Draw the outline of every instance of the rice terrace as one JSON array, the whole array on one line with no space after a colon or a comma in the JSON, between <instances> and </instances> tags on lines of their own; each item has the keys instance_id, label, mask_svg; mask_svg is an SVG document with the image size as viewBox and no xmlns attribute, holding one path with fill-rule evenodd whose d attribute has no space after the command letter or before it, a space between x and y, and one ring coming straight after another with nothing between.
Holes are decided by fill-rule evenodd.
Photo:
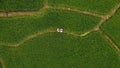
<instances>
[{"instance_id":1,"label":"rice terrace","mask_svg":"<svg viewBox=\"0 0 120 68\"><path fill-rule=\"evenodd\" d=\"M0 68L120 68L120 0L0 0Z\"/></svg>"}]
</instances>

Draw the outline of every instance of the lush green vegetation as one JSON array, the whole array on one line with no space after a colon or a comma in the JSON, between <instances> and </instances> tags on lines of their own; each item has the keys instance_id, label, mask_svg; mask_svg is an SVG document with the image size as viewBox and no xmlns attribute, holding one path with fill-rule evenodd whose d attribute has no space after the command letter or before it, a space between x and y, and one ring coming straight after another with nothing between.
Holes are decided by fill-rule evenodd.
<instances>
[{"instance_id":1,"label":"lush green vegetation","mask_svg":"<svg viewBox=\"0 0 120 68\"><path fill-rule=\"evenodd\" d=\"M59 6L64 7L69 7L78 9L90 11L103 14L110 12L112 8L120 2L120 0L85 0L87 1L83 0L48 0L50 5L57 7Z\"/></svg>"},{"instance_id":2,"label":"lush green vegetation","mask_svg":"<svg viewBox=\"0 0 120 68\"><path fill-rule=\"evenodd\" d=\"M114 41L115 42L117 43L117 46L118 44L120 48L120 9L115 15L102 26L102 28Z\"/></svg>"},{"instance_id":3,"label":"lush green vegetation","mask_svg":"<svg viewBox=\"0 0 120 68\"><path fill-rule=\"evenodd\" d=\"M86 0L88 1L80 0L48 0L48 4L56 7L61 7L59 6L63 7L67 7L79 9L83 10L90 11L103 14L108 13L110 11L111 11L112 8L120 2L119 0L98 0L100 1L96 0ZM23 11L33 10L37 10L41 8L42 8L45 3L45 0L0 0L0 6L1 4L0 9L0 11L6 11L4 12L15 11L20 11L18 10Z\"/></svg>"},{"instance_id":4,"label":"lush green vegetation","mask_svg":"<svg viewBox=\"0 0 120 68\"><path fill-rule=\"evenodd\" d=\"M37 10L43 7L47 2L48 1L48 5L53 7L54 8L46 8L33 14L34 15L27 15L19 16L16 14L10 17L11 16L5 17L1 17L5 15L1 13L0 22L0 59L2 59L4 63L5 68L120 68L120 53L114 48L112 46L104 36L98 32L92 32L89 34L85 36L81 37L76 36L84 33L91 30L93 28L101 21L101 19L97 17L92 17L94 16L79 13L79 12L68 10L55 9L54 7L61 7L71 8L75 9L88 11L100 14L106 14L110 12L120 1L120 0L86 0L88 1L83 0L0 0L0 12L19 11L30 11ZM115 15L108 20L100 27L119 47L120 49L120 8ZM32 34L37 34L37 32L46 32L44 31L48 30L48 32L35 37L31 39L27 40L16 47L8 46L6 45L12 44L16 44L23 40L29 36L30 38ZM58 28L62 28L64 29L63 33L58 33L56 30ZM54 32L50 33L51 29L57 32ZM3 68L1 67L1 62L0 64L0 68Z\"/></svg>"},{"instance_id":5,"label":"lush green vegetation","mask_svg":"<svg viewBox=\"0 0 120 68\"><path fill-rule=\"evenodd\" d=\"M44 14L43 16L39 16L38 14L31 16L27 17L29 16L20 17L4 18L0 18L0 29L1 27L0 32L1 30L0 37L0 42L8 43L12 43L17 42L21 40L25 37L32 34L37 32L40 31L51 28L54 28L56 30L58 28L63 28L64 30L65 31L78 33L80 33L78 34L83 33L93 28L100 20L99 18L94 17L81 14L80 14L76 12L64 11L52 10L48 10L42 13Z\"/></svg>"},{"instance_id":6,"label":"lush green vegetation","mask_svg":"<svg viewBox=\"0 0 120 68\"><path fill-rule=\"evenodd\" d=\"M120 64L120 59L117 53L111 46L111 45L107 43L104 39L99 33L95 32L85 37L82 37L82 38L70 35L67 35L63 33L50 33L42 35L28 41L27 41L23 44L18 47L12 47L0 46L0 54L4 61L6 66L6 68L88 68L86 67L93 68L118 68L120 67L119 62Z\"/></svg>"},{"instance_id":7,"label":"lush green vegetation","mask_svg":"<svg viewBox=\"0 0 120 68\"><path fill-rule=\"evenodd\" d=\"M37 10L41 8L42 6L43 8L44 0L0 0L0 11L6 11L7 12L12 11L16 11L20 10L24 11L33 10Z\"/></svg>"}]
</instances>

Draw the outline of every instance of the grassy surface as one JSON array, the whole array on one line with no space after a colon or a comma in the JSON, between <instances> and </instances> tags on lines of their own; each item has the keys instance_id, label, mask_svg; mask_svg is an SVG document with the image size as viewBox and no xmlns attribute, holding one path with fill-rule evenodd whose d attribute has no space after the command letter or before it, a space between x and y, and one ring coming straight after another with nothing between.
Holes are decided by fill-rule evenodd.
<instances>
[{"instance_id":1,"label":"grassy surface","mask_svg":"<svg viewBox=\"0 0 120 68\"><path fill-rule=\"evenodd\" d=\"M104 24L101 28L114 40L119 46L120 48L120 9L113 17Z\"/></svg>"},{"instance_id":2,"label":"grassy surface","mask_svg":"<svg viewBox=\"0 0 120 68\"><path fill-rule=\"evenodd\" d=\"M2 68L2 65L0 63L0 68Z\"/></svg>"},{"instance_id":3,"label":"grassy surface","mask_svg":"<svg viewBox=\"0 0 120 68\"><path fill-rule=\"evenodd\" d=\"M23 38L27 36L37 32L40 31L51 28L55 28L55 30L58 28L63 28L66 33L66 31L70 32L79 33L77 34L83 33L93 28L100 20L99 18L94 17L81 14L80 14L76 12L64 11L52 10L48 10L47 9L46 14L42 15L44 16L40 16L38 15L39 16L34 15L34 16L19 17L5 18L0 18L0 29L1 27L0 32L1 30L0 37L0 42L7 43L14 43L19 41Z\"/></svg>"},{"instance_id":4,"label":"grassy surface","mask_svg":"<svg viewBox=\"0 0 120 68\"><path fill-rule=\"evenodd\" d=\"M86 0L88 1L80 0L48 0L48 4L52 5L53 6L57 6L55 7L61 6L73 8L79 9L83 10L90 11L102 14L109 13L107 12L111 11L112 8L120 2L119 0L98 0L100 1L96 0ZM33 10L37 10L41 8L42 8L45 3L45 0L0 0L0 11L4 11L8 12L11 11L24 11Z\"/></svg>"},{"instance_id":5,"label":"grassy surface","mask_svg":"<svg viewBox=\"0 0 120 68\"><path fill-rule=\"evenodd\" d=\"M90 11L98 13L103 14L110 12L112 8L120 2L120 0L98 0L100 1L96 0L85 0L87 1L83 0L48 0L50 5L57 7L60 6L65 7L69 7L78 9Z\"/></svg>"},{"instance_id":6,"label":"grassy surface","mask_svg":"<svg viewBox=\"0 0 120 68\"><path fill-rule=\"evenodd\" d=\"M33 15L23 16L18 17L16 14L15 17L12 17L0 18L0 57L3 61L5 66L5 68L120 68L120 59L119 52L113 48L111 44L106 40L105 39L103 35L96 31L89 34L83 37L74 36L74 34L81 34L93 28L100 22L100 18L95 17L88 15L81 14L77 12L69 11L65 10L45 9L44 9L39 12L37 12ZM88 1L82 0L48 0L48 4L54 7L66 7L83 10L97 13L101 14L105 14L111 11L120 1L120 0L86 0ZM6 12L13 11L18 11L37 10L41 8L42 8L45 3L45 0L0 0L0 12L2 11ZM120 19L119 21L120 15L120 8L117 13L101 26L101 29L109 35L116 44L120 47L120 31L119 33L120 27ZM28 36L30 36L35 33L39 32L43 32L48 29L57 31L55 30L58 28L63 28L65 32L61 33L56 33L58 32L43 34L34 38L25 41L24 43L17 47L2 46L2 44L17 43L21 41ZM75 33L71 36L70 33Z\"/></svg>"},{"instance_id":7,"label":"grassy surface","mask_svg":"<svg viewBox=\"0 0 120 68\"><path fill-rule=\"evenodd\" d=\"M96 32L84 37L80 38L75 36L63 34L61 33L50 33L39 36L26 42L20 46L15 48L11 47L0 46L0 54L4 61L5 62L6 68L88 68L86 67L93 68L118 68L120 67L119 62L120 64L120 59L118 55L114 49L107 43L106 42L101 35Z\"/></svg>"},{"instance_id":8,"label":"grassy surface","mask_svg":"<svg viewBox=\"0 0 120 68\"><path fill-rule=\"evenodd\" d=\"M32 10L36 10L40 9L43 5L44 4L44 0L0 0L0 11L7 11L5 12L12 11L19 11L20 10L25 11Z\"/></svg>"}]
</instances>

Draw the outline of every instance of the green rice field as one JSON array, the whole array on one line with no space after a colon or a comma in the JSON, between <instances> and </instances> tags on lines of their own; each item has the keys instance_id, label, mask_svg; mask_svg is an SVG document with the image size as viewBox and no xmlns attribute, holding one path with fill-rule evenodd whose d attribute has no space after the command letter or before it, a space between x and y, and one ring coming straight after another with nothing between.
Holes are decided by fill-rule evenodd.
<instances>
[{"instance_id":1,"label":"green rice field","mask_svg":"<svg viewBox=\"0 0 120 68\"><path fill-rule=\"evenodd\" d=\"M8 12L11 11L23 11L34 10L38 10L43 7L45 1L43 0L0 0L0 11Z\"/></svg>"},{"instance_id":2,"label":"green rice field","mask_svg":"<svg viewBox=\"0 0 120 68\"><path fill-rule=\"evenodd\" d=\"M107 32L108 35L114 40L115 40L117 45L119 45L120 48L120 8L117 13L109 20L101 27L105 32ZM113 31L113 29L114 29L114 30Z\"/></svg>"},{"instance_id":3,"label":"green rice field","mask_svg":"<svg viewBox=\"0 0 120 68\"><path fill-rule=\"evenodd\" d=\"M26 36L37 32L40 31L47 29L52 28L56 30L57 28L61 28L65 29L65 31L73 32L78 33L78 34L83 33L93 28L100 20L99 18L91 17L93 16L88 16L74 12L64 11L52 10L48 10L45 15L41 17L42 16L36 16L38 17L34 16L29 17L27 16L23 17L19 17L5 18L0 18L0 22L1 30L0 28L1 34L0 32L1 39L0 37L0 42L9 43L13 43L19 41L24 37L26 37ZM81 21L83 22L80 22ZM13 35L15 36L12 36Z\"/></svg>"},{"instance_id":4,"label":"green rice field","mask_svg":"<svg viewBox=\"0 0 120 68\"><path fill-rule=\"evenodd\" d=\"M98 13L103 14L105 14L109 12L110 10L111 12L111 8L112 8L120 2L120 0L48 0L48 1L50 4L51 5L55 7L67 7L79 9L89 11Z\"/></svg>"},{"instance_id":5,"label":"green rice field","mask_svg":"<svg viewBox=\"0 0 120 68\"><path fill-rule=\"evenodd\" d=\"M120 1L118 0L86 0L88 1L82 0L0 0L0 68L120 68L120 14Z\"/></svg>"},{"instance_id":6,"label":"green rice field","mask_svg":"<svg viewBox=\"0 0 120 68\"><path fill-rule=\"evenodd\" d=\"M6 67L11 68L38 68L36 67L41 68L73 68L77 67L78 68L82 67L84 68L88 67L93 68L98 68L100 67L104 68L108 67L111 68L120 67L120 65L117 63L120 63L120 59L115 50L111 47L109 43L106 43L106 42L102 36L97 32L94 33L89 35L85 37L81 38L75 36L63 34L55 33L50 33L42 35L28 41L16 48L9 47L3 46L0 47L0 52L6 66ZM4 51L5 50L7 51ZM113 60L110 60L111 59Z\"/></svg>"}]
</instances>

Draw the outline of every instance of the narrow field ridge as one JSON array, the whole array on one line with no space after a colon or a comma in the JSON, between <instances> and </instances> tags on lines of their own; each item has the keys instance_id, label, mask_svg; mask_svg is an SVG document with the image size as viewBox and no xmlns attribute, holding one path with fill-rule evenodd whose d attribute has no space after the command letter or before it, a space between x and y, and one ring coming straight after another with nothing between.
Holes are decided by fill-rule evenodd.
<instances>
[{"instance_id":1,"label":"narrow field ridge","mask_svg":"<svg viewBox=\"0 0 120 68\"><path fill-rule=\"evenodd\" d=\"M107 35L104 31L100 29L99 31L104 37L111 45L114 49L115 47L115 51L116 50L120 53L120 50L117 44ZM118 55L120 56L120 54Z\"/></svg>"},{"instance_id":2,"label":"narrow field ridge","mask_svg":"<svg viewBox=\"0 0 120 68\"><path fill-rule=\"evenodd\" d=\"M49 6L48 8L61 10L66 10L76 12L87 15L93 16L101 18L104 18L104 15L102 15L90 12L77 9L66 7L53 7Z\"/></svg>"},{"instance_id":3,"label":"narrow field ridge","mask_svg":"<svg viewBox=\"0 0 120 68\"><path fill-rule=\"evenodd\" d=\"M52 9L65 10L77 12L84 14L93 16L102 18L102 19L98 25L97 26L96 25L94 29L93 27L93 29L82 34L81 35L69 32L65 32L68 34L70 34L76 36L81 36L79 37L85 36L94 31L101 30L99 29L102 24L104 23L110 18L114 15L119 8L120 7L120 3L116 6L115 7L108 15L101 15L93 13L87 11L77 10L79 9L74 9L66 7L54 7L48 6L47 1L46 3L42 9L39 10L44 10L46 8ZM37 11L31 11L33 12L29 11L24 12L20 11L16 11L18 12L7 12L9 13L0 12L0 16L3 17L5 17L17 15L28 15L36 13L34 12L39 12ZM24 42L37 36L40 35L51 32L57 32L55 31L42 31L44 32L39 32L27 37L28 38L25 38L20 42L14 45L10 45L10 44L7 46L18 46L24 43ZM6 45L5 43L4 45Z\"/></svg>"},{"instance_id":4,"label":"narrow field ridge","mask_svg":"<svg viewBox=\"0 0 120 68\"><path fill-rule=\"evenodd\" d=\"M7 17L7 16L6 12L0 12L0 17Z\"/></svg>"},{"instance_id":5,"label":"narrow field ridge","mask_svg":"<svg viewBox=\"0 0 120 68\"><path fill-rule=\"evenodd\" d=\"M5 66L3 61L0 57L0 63L2 68L5 68Z\"/></svg>"},{"instance_id":6,"label":"narrow field ridge","mask_svg":"<svg viewBox=\"0 0 120 68\"><path fill-rule=\"evenodd\" d=\"M100 22L100 23L94 28L99 29L102 25L103 24L113 16L117 11L120 7L120 2L117 6L116 5L114 9L113 7L113 10L109 13L103 17L103 18Z\"/></svg>"},{"instance_id":7,"label":"narrow field ridge","mask_svg":"<svg viewBox=\"0 0 120 68\"><path fill-rule=\"evenodd\" d=\"M7 17L12 16L16 16L29 15L33 15L37 12L39 12L45 9L45 8L48 9L52 9L65 10L76 12L83 14L84 14L97 17L102 18L104 18L104 15L102 15L90 12L86 11L81 11L83 10L76 9L65 7L56 7L48 6L48 4L46 3L43 8L42 8L37 11L18 11L4 12L0 12L0 17Z\"/></svg>"},{"instance_id":8,"label":"narrow field ridge","mask_svg":"<svg viewBox=\"0 0 120 68\"><path fill-rule=\"evenodd\" d=\"M112 47L113 47L120 53L120 50L118 46L106 33L101 29L100 28L103 24L113 16L114 16L114 15L120 7L120 3L116 6L115 7L108 15L104 16L104 17L100 22L94 29L97 29L105 38L110 44L111 42ZM120 55L120 54L119 54L119 55Z\"/></svg>"},{"instance_id":9,"label":"narrow field ridge","mask_svg":"<svg viewBox=\"0 0 120 68\"><path fill-rule=\"evenodd\" d=\"M93 17L101 18L101 20L96 26L89 30L81 34L74 33L74 32L65 31L62 33L78 37L80 38L88 35L96 31L98 31L109 44L111 44L110 46L114 48L120 57L120 49L114 40L105 32L103 32L105 31L99 28L116 13L120 7L120 3L113 8L112 11L105 15L100 14L92 12L82 10L74 8L64 7L57 7L49 6L48 2L49 1L45 0L46 1L43 7L43 8L40 9L36 11L18 11L4 12L0 12L0 18L5 17L12 17L19 16L30 15L34 15L38 12L45 11L43 10L50 9L59 10L68 11L75 12L83 14L90 16L95 16ZM25 37L18 42L14 43L2 44L0 44L0 46L17 47L21 46L21 45L30 40L41 35L43 35L49 33L54 33L58 32L54 29L45 29L47 30L43 30L27 36L28 37ZM2 68L5 68L5 66L4 62L2 58L0 58L0 63L2 66Z\"/></svg>"},{"instance_id":10,"label":"narrow field ridge","mask_svg":"<svg viewBox=\"0 0 120 68\"><path fill-rule=\"evenodd\" d=\"M58 31L54 30L46 29L48 30L41 31L28 36L24 38L20 41L17 43L11 43L5 44L1 44L1 46L5 46L16 47L20 46L22 44L27 41L36 37L44 34L57 32ZM70 35L76 36L79 37L83 37L95 31L92 30L90 31L88 31L82 34L78 34L71 32L66 32L68 31L64 32L63 33Z\"/></svg>"}]
</instances>

